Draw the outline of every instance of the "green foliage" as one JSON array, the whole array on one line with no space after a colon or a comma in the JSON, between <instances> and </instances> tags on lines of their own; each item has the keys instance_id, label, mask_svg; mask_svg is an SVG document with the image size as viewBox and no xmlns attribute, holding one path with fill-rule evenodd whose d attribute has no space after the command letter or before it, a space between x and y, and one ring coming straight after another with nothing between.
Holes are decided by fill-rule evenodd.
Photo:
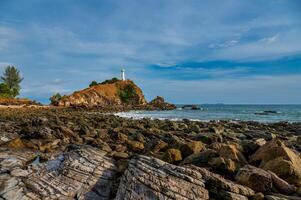
<instances>
[{"instance_id":1,"label":"green foliage","mask_svg":"<svg viewBox=\"0 0 301 200\"><path fill-rule=\"evenodd\" d=\"M59 93L54 94L52 97L50 97L49 101L50 99L51 105L53 105L57 106L59 102L62 98L61 94Z\"/></svg>"},{"instance_id":2,"label":"green foliage","mask_svg":"<svg viewBox=\"0 0 301 200\"><path fill-rule=\"evenodd\" d=\"M95 80L91 82L89 86L90 87L98 85L98 84Z\"/></svg>"},{"instance_id":3,"label":"green foliage","mask_svg":"<svg viewBox=\"0 0 301 200\"><path fill-rule=\"evenodd\" d=\"M7 98L11 98L12 97L9 87L4 83L0 83L0 97Z\"/></svg>"},{"instance_id":4,"label":"green foliage","mask_svg":"<svg viewBox=\"0 0 301 200\"><path fill-rule=\"evenodd\" d=\"M115 77L109 80L106 80L100 83L101 84L111 84L119 81L119 79Z\"/></svg>"},{"instance_id":5,"label":"green foliage","mask_svg":"<svg viewBox=\"0 0 301 200\"><path fill-rule=\"evenodd\" d=\"M122 102L126 103L130 103L130 102L133 98L134 96L135 98L136 94L134 86L131 84L127 84L122 90L120 87L119 92L119 96L122 101Z\"/></svg>"},{"instance_id":6,"label":"green foliage","mask_svg":"<svg viewBox=\"0 0 301 200\"><path fill-rule=\"evenodd\" d=\"M1 80L6 84L10 91L9 92L9 93L11 97L15 97L20 94L19 93L20 89L21 89L20 84L21 83L23 79L20 75L20 72L16 67L12 66L7 66L4 72L3 76L1 76Z\"/></svg>"}]
</instances>

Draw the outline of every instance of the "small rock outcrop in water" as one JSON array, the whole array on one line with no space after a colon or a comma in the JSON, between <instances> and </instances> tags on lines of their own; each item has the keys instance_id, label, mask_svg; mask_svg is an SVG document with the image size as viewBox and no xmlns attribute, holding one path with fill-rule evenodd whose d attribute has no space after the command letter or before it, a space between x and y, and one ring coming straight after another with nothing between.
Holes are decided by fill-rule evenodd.
<instances>
[{"instance_id":1,"label":"small rock outcrop in water","mask_svg":"<svg viewBox=\"0 0 301 200\"><path fill-rule=\"evenodd\" d=\"M143 105L147 103L141 89L131 80L127 80L125 81L117 81L112 83L108 83L100 84L90 87L80 91L77 91L72 94L68 96L64 96L58 103L59 106L63 106L67 107L72 106L78 107L77 106L93 107L96 106L100 107L126 104L133 105Z\"/></svg>"},{"instance_id":2,"label":"small rock outcrop in water","mask_svg":"<svg viewBox=\"0 0 301 200\"><path fill-rule=\"evenodd\" d=\"M164 98L160 96L157 96L156 98L152 100L148 103L147 108L153 110L151 109L166 110L172 110L176 108L177 107L173 104L172 104L165 102Z\"/></svg>"},{"instance_id":3,"label":"small rock outcrop in water","mask_svg":"<svg viewBox=\"0 0 301 200\"><path fill-rule=\"evenodd\" d=\"M182 106L182 109L186 109L195 110L201 110L201 107L198 105L186 105Z\"/></svg>"}]
</instances>

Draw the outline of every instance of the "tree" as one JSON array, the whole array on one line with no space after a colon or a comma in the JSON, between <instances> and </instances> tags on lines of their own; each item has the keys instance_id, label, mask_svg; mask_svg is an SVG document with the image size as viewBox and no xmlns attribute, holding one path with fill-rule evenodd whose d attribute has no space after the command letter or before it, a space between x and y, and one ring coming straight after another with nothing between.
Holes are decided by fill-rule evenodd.
<instances>
[{"instance_id":1,"label":"tree","mask_svg":"<svg viewBox=\"0 0 301 200\"><path fill-rule=\"evenodd\" d=\"M12 97L15 97L20 94L19 93L20 89L21 89L20 84L21 83L23 79L20 75L20 72L16 67L12 66L7 66L4 72L3 76L1 76L1 80L6 84L10 91L10 93Z\"/></svg>"},{"instance_id":2,"label":"tree","mask_svg":"<svg viewBox=\"0 0 301 200\"><path fill-rule=\"evenodd\" d=\"M51 105L53 105L57 106L59 102L62 98L61 94L59 93L54 94L52 97L50 97L49 101L50 99Z\"/></svg>"},{"instance_id":3,"label":"tree","mask_svg":"<svg viewBox=\"0 0 301 200\"><path fill-rule=\"evenodd\" d=\"M113 79L106 80L100 83L101 84L111 84L119 81L119 79L115 77L111 78Z\"/></svg>"},{"instance_id":4,"label":"tree","mask_svg":"<svg viewBox=\"0 0 301 200\"><path fill-rule=\"evenodd\" d=\"M0 83L0 97L9 98L11 98L11 93L9 87L4 83Z\"/></svg>"},{"instance_id":5,"label":"tree","mask_svg":"<svg viewBox=\"0 0 301 200\"><path fill-rule=\"evenodd\" d=\"M122 101L122 102L126 103L130 103L136 95L136 92L134 86L130 84L126 85L124 88L120 88L119 90L119 94L118 92L120 98Z\"/></svg>"},{"instance_id":6,"label":"tree","mask_svg":"<svg viewBox=\"0 0 301 200\"><path fill-rule=\"evenodd\" d=\"M89 86L90 87L97 85L98 85L98 84L95 80L91 82Z\"/></svg>"}]
</instances>

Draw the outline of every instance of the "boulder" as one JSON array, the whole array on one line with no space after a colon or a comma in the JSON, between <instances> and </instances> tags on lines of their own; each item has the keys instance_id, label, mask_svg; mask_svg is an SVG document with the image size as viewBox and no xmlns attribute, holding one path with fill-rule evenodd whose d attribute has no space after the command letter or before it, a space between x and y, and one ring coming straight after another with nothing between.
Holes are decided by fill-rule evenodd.
<instances>
[{"instance_id":1,"label":"boulder","mask_svg":"<svg viewBox=\"0 0 301 200\"><path fill-rule=\"evenodd\" d=\"M180 147L180 152L181 150L182 155L184 158L192 154L200 152L205 149L205 145L200 141L190 141L186 143Z\"/></svg>"},{"instance_id":2,"label":"boulder","mask_svg":"<svg viewBox=\"0 0 301 200\"><path fill-rule=\"evenodd\" d=\"M296 191L296 188L277 176L277 175L272 172L261 169L250 165L247 165L240 169L235 178L236 178L237 182L241 184L249 187L253 189L254 191L259 192L265 193L275 191L275 190L283 194L291 194Z\"/></svg>"},{"instance_id":3,"label":"boulder","mask_svg":"<svg viewBox=\"0 0 301 200\"><path fill-rule=\"evenodd\" d=\"M144 144L141 142L132 140L128 140L127 143L130 149L135 152L142 152L144 149Z\"/></svg>"},{"instance_id":4,"label":"boulder","mask_svg":"<svg viewBox=\"0 0 301 200\"><path fill-rule=\"evenodd\" d=\"M208 149L198 153L195 153L185 158L181 163L181 165L188 164L193 164L201 167L204 166L208 166L208 162L213 158L218 157L218 155L216 151L211 149Z\"/></svg>"},{"instance_id":5,"label":"boulder","mask_svg":"<svg viewBox=\"0 0 301 200\"><path fill-rule=\"evenodd\" d=\"M298 154L289 148L285 146L285 144L278 139L274 139L261 147L250 157L250 162L258 166L263 169L272 171L280 177L287 181L288 183L293 184L299 186L301 185L301 160Z\"/></svg>"},{"instance_id":6,"label":"boulder","mask_svg":"<svg viewBox=\"0 0 301 200\"><path fill-rule=\"evenodd\" d=\"M220 173L230 174L234 174L237 170L237 168L238 168L236 164L233 160L221 157L215 157L217 158L212 158L208 163L214 170Z\"/></svg>"},{"instance_id":7,"label":"boulder","mask_svg":"<svg viewBox=\"0 0 301 200\"><path fill-rule=\"evenodd\" d=\"M171 163L177 163L181 161L182 159L181 151L180 150L171 148L172 149L168 149L165 153L163 159L165 161Z\"/></svg>"},{"instance_id":8,"label":"boulder","mask_svg":"<svg viewBox=\"0 0 301 200\"><path fill-rule=\"evenodd\" d=\"M198 167L191 165L188 166L188 167L200 173L205 181L205 187L208 189L209 193L210 199L216 199L237 200L246 200L252 197L255 193L251 188L238 184L226 179L219 175L211 172L208 170L204 168Z\"/></svg>"},{"instance_id":9,"label":"boulder","mask_svg":"<svg viewBox=\"0 0 301 200\"><path fill-rule=\"evenodd\" d=\"M154 152L154 153L158 153L160 151L165 149L168 145L167 143L162 140L158 139L160 140L156 140L153 144L151 144L150 150Z\"/></svg>"},{"instance_id":10,"label":"boulder","mask_svg":"<svg viewBox=\"0 0 301 200\"><path fill-rule=\"evenodd\" d=\"M249 156L255 153L256 151L257 150L266 143L266 140L262 138L258 138L260 139L248 140L246 140L242 142L243 150L245 153L245 154Z\"/></svg>"},{"instance_id":11,"label":"boulder","mask_svg":"<svg viewBox=\"0 0 301 200\"><path fill-rule=\"evenodd\" d=\"M236 178L237 182L241 184L249 187L253 189L254 191L259 192L264 192L262 193L270 192L272 191L273 185L271 174L266 171L259 168L254 167L249 165L247 165L240 169L235 178Z\"/></svg>"},{"instance_id":12,"label":"boulder","mask_svg":"<svg viewBox=\"0 0 301 200\"><path fill-rule=\"evenodd\" d=\"M242 149L238 144L234 143L225 144L221 143L213 143L211 146L216 150L219 157L216 157L209 160L208 164L214 169L223 173L228 173L232 174L238 171L238 169L246 164L246 159L245 159L243 154L242 153Z\"/></svg>"},{"instance_id":13,"label":"boulder","mask_svg":"<svg viewBox=\"0 0 301 200\"><path fill-rule=\"evenodd\" d=\"M188 168L180 167L166 163L158 159L144 156L137 156L130 161L128 169L126 170L121 179L115 200L122 200L141 199L149 200L154 199L158 200L173 199L180 199L184 200L195 199L204 200L209 198L208 192L205 188L204 182L201 174Z\"/></svg>"}]
</instances>

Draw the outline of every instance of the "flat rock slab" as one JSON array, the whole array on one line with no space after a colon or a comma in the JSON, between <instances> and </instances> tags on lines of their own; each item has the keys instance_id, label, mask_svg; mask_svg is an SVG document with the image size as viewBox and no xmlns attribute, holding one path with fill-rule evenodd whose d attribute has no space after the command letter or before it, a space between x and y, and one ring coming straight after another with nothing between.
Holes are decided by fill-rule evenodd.
<instances>
[{"instance_id":1,"label":"flat rock slab","mask_svg":"<svg viewBox=\"0 0 301 200\"><path fill-rule=\"evenodd\" d=\"M165 162L155 158L143 156L137 156L130 161L129 166L122 177L117 193L116 200L128 200L132 199L147 200L167 200L171 199L184 200L194 200L192 199L205 200L210 198L208 192L205 188L204 182L200 173L194 170L188 168L176 166Z\"/></svg>"},{"instance_id":2,"label":"flat rock slab","mask_svg":"<svg viewBox=\"0 0 301 200\"><path fill-rule=\"evenodd\" d=\"M37 169L26 177L24 178L14 177L8 174L5 176L2 175L3 184L4 188L1 187L0 196L6 199L82 199L86 199L90 200L95 199L110 199L111 191L116 172L116 167L113 160L105 156L105 152L89 147L84 146L60 155L55 159L42 164L38 164Z\"/></svg>"}]
</instances>

